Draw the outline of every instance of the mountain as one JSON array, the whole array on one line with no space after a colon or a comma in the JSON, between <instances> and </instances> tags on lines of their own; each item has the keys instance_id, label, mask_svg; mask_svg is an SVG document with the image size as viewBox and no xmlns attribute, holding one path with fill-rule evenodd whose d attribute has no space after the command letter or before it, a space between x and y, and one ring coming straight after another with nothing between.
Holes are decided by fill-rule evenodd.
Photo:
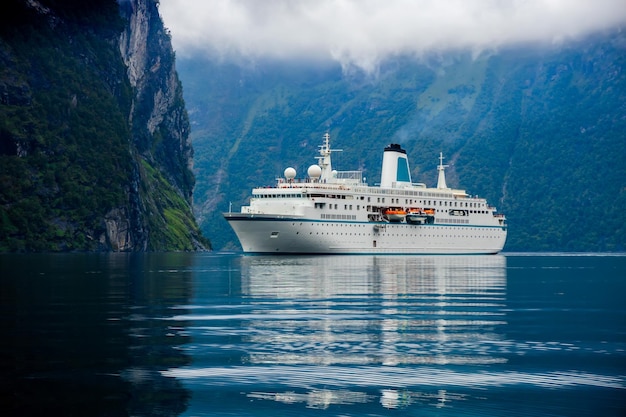
<instances>
[{"instance_id":1,"label":"mountain","mask_svg":"<svg viewBox=\"0 0 626 417\"><path fill-rule=\"evenodd\" d=\"M0 251L137 251L194 250L211 245L200 233L191 209L195 179L191 170L193 151L189 137L189 123L169 35L158 15L158 0L96 0L87 2L79 0L4 0L0 10Z\"/></svg>"},{"instance_id":2,"label":"mountain","mask_svg":"<svg viewBox=\"0 0 626 417\"><path fill-rule=\"evenodd\" d=\"M178 67L192 126L196 172L195 211L201 227L217 249L238 249L237 240L220 213L244 204L252 187L272 184L288 165L295 167L301 175L313 162L323 133L330 132L334 147L345 149L333 159L338 170L362 169L371 185L379 181L383 146L393 142L403 144L412 162L412 179L434 186L439 152L443 152L449 165L447 185L481 195L508 217L509 229L507 251L626 251L626 55L626 34L615 31L552 46L518 46L476 56L459 51L414 57L397 57L382 62L376 74L345 73L337 63L258 60L237 62L199 57L178 59Z\"/></svg>"}]
</instances>

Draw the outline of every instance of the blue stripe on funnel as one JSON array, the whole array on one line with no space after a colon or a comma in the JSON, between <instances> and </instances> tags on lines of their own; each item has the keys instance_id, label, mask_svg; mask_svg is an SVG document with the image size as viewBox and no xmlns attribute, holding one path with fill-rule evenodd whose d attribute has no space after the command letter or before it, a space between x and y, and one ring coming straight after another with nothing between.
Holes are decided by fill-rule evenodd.
<instances>
[{"instance_id":1,"label":"blue stripe on funnel","mask_svg":"<svg viewBox=\"0 0 626 417\"><path fill-rule=\"evenodd\" d=\"M410 178L409 173L407 159L403 158L398 158L397 163L397 170L396 181L401 182L410 182Z\"/></svg>"}]
</instances>

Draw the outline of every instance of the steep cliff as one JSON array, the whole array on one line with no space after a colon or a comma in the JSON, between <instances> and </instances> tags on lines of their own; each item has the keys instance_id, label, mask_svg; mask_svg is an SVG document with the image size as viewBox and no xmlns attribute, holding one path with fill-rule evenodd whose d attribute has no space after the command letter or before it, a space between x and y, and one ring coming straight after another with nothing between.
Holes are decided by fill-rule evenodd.
<instances>
[{"instance_id":1,"label":"steep cliff","mask_svg":"<svg viewBox=\"0 0 626 417\"><path fill-rule=\"evenodd\" d=\"M149 250L193 250L210 246L199 231L191 210L194 179L191 169L193 152L189 137L189 125L169 37L160 18L155 0L104 0L85 2L74 0L8 0L0 9L0 251L61 250L140 251Z\"/></svg>"},{"instance_id":2,"label":"steep cliff","mask_svg":"<svg viewBox=\"0 0 626 417\"><path fill-rule=\"evenodd\" d=\"M120 52L127 68L128 80L135 93L130 114L132 140L140 162L139 171L141 184L138 202L143 204L150 236L148 249L181 248L189 249L188 245L191 241L194 247L207 246L207 242L203 243L191 212L192 194L195 181L192 172L193 149L189 138L190 128L182 94L182 87L175 68L175 58L169 36L158 13L158 0L128 0L120 2L121 15L126 20L125 28L120 37Z\"/></svg>"}]
</instances>

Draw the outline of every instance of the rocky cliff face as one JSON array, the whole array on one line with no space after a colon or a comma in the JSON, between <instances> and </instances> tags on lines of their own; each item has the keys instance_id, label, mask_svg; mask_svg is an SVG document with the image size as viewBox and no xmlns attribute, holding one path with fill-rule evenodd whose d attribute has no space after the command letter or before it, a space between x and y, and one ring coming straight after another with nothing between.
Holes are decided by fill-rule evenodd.
<instances>
[{"instance_id":1,"label":"rocky cliff face","mask_svg":"<svg viewBox=\"0 0 626 417\"><path fill-rule=\"evenodd\" d=\"M191 210L194 177L191 171L193 151L189 138L189 126L169 36L158 13L157 0L98 0L89 2L38 0L8 0L0 6L0 206L0 251L65 250L133 251L158 250L194 250L210 246L199 231Z\"/></svg>"},{"instance_id":2,"label":"rocky cliff face","mask_svg":"<svg viewBox=\"0 0 626 417\"><path fill-rule=\"evenodd\" d=\"M136 91L130 116L133 129L133 141L142 154L166 167L166 172L173 184L186 199L191 199L193 184L191 173L193 151L189 136L189 123L182 97L182 87L175 68L175 61L169 35L163 25L154 0L129 0L120 2L121 15L128 21L120 37L120 51L127 69L129 82ZM158 135L162 135L164 140L157 143Z\"/></svg>"},{"instance_id":3,"label":"rocky cliff face","mask_svg":"<svg viewBox=\"0 0 626 417\"><path fill-rule=\"evenodd\" d=\"M129 116L133 141L139 160L155 169L151 170L139 169L134 181L149 186L140 193L131 195L139 212L162 213L161 219L151 216L136 228L139 240L149 248L158 248L143 239L143 229L148 229L151 236L174 243L179 242L182 237L169 234L163 225L169 223L176 217L184 223L195 223L192 217L184 221L191 209L193 187L195 180L191 171L193 150L189 137L190 127L182 95L182 87L175 68L175 60L169 34L164 27L155 0L125 0L120 2L120 12L126 23L119 41L120 52L127 69L128 78L134 94ZM182 196L181 206L168 218L165 214L168 209L162 202L172 200ZM197 230L195 235L189 235L183 240L191 240L194 246L200 246ZM185 235L187 224L175 232Z\"/></svg>"}]
</instances>

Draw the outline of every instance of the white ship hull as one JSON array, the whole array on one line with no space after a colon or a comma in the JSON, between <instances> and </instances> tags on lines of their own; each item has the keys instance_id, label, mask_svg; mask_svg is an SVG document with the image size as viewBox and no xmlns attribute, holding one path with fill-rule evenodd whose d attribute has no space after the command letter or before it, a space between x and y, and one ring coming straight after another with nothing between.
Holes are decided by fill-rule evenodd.
<instances>
[{"instance_id":1,"label":"white ship hull","mask_svg":"<svg viewBox=\"0 0 626 417\"><path fill-rule=\"evenodd\" d=\"M244 252L260 254L494 254L500 252L504 245L507 233L505 228L496 226L448 225L426 224L420 225L401 223L343 222L339 221L317 221L295 218L233 213L223 214L237 235Z\"/></svg>"}]
</instances>

